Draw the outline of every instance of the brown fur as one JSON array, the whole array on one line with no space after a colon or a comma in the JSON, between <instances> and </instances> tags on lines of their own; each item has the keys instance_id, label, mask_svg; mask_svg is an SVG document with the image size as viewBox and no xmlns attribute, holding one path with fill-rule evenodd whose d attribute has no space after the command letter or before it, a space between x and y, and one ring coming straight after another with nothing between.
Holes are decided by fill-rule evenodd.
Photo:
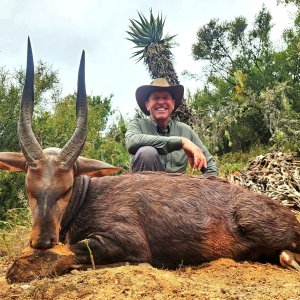
<instances>
[{"instance_id":1,"label":"brown fur","mask_svg":"<svg viewBox=\"0 0 300 300\"><path fill-rule=\"evenodd\" d=\"M289 210L278 203L264 196L256 194L219 178L203 178L181 174L149 173L145 172L112 177L92 178L86 198L79 211L73 218L73 222L67 234L67 240L77 255L78 261L82 263L90 262L88 250L84 239L88 239L89 246L97 263L110 263L123 261L148 262L156 266L175 267L181 264L198 264L222 257L232 258L237 260L246 259L256 260L262 258L272 259L283 249L293 249L292 243L297 243L296 252L300 252L300 225L294 216Z\"/></svg>"}]
</instances>

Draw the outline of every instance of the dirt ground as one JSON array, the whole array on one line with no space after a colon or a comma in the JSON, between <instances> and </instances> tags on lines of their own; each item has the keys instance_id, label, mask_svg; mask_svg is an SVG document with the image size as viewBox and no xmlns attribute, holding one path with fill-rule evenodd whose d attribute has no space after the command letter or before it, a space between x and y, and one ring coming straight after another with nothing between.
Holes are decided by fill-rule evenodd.
<instances>
[{"instance_id":1,"label":"dirt ground","mask_svg":"<svg viewBox=\"0 0 300 300\"><path fill-rule=\"evenodd\" d=\"M136 266L125 266L83 271L74 270L69 274L53 278L46 278L21 284L8 284L5 279L5 272L8 266L2 263L0 270L0 299L50 299L152 299L270 299L277 299L292 300L300 299L300 272L284 269L276 265L245 262L238 262L228 259L221 259L196 267L184 267L174 271L158 269L146 265Z\"/></svg>"},{"instance_id":2,"label":"dirt ground","mask_svg":"<svg viewBox=\"0 0 300 300\"><path fill-rule=\"evenodd\" d=\"M132 265L83 271L74 270L62 276L34 280L28 283L16 284L8 284L5 278L6 272L13 262L6 257L0 257L0 300L30 299L39 300L64 300L91 299L95 300L102 299L153 299L157 300L172 299L195 299L204 300L229 299L233 300L246 299L277 300L300 300L300 272L289 270L273 264L265 264L254 262L236 262L230 259L221 259L195 267L183 267L173 271L153 268L149 265L132 266ZM300 213L296 211L296 217L300 222Z\"/></svg>"}]
</instances>

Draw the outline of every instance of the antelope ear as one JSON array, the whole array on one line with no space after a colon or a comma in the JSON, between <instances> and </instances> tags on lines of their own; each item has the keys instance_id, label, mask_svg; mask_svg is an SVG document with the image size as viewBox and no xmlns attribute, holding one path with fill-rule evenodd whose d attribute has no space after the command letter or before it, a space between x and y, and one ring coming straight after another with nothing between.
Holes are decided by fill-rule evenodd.
<instances>
[{"instance_id":1,"label":"antelope ear","mask_svg":"<svg viewBox=\"0 0 300 300\"><path fill-rule=\"evenodd\" d=\"M12 172L17 171L27 171L26 160L23 154L22 153L12 152L0 152L0 169Z\"/></svg>"},{"instance_id":2,"label":"antelope ear","mask_svg":"<svg viewBox=\"0 0 300 300\"><path fill-rule=\"evenodd\" d=\"M116 167L98 160L86 158L81 156L79 156L75 164L76 164L75 170L76 176L83 175L88 175L92 177L100 177L113 174L122 170L122 168Z\"/></svg>"}]
</instances>

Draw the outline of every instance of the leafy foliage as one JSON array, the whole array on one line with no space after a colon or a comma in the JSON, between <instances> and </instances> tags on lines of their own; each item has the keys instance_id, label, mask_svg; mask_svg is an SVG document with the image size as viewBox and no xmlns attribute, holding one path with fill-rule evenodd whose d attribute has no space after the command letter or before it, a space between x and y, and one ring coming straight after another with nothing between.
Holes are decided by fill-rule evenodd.
<instances>
[{"instance_id":1,"label":"leafy foliage","mask_svg":"<svg viewBox=\"0 0 300 300\"><path fill-rule=\"evenodd\" d=\"M288 4L293 4L297 6L298 7L300 7L300 1L298 0L277 0L277 3L282 3L287 5Z\"/></svg>"},{"instance_id":2,"label":"leafy foliage","mask_svg":"<svg viewBox=\"0 0 300 300\"><path fill-rule=\"evenodd\" d=\"M129 27L130 31L125 31L132 37L127 39L131 41L136 45L135 48L142 48L135 52L132 57L140 56L137 61L139 61L144 58L147 51L147 47L151 46L152 43L159 44L163 44L166 49L171 49L174 44L173 38L177 35L169 36L170 35L163 36L163 29L165 22L165 17L163 20L162 15L158 15L155 19L153 15L152 10L150 10L150 17L148 22L144 15L138 12L140 20L129 19L131 24ZM172 56L171 52L166 53L170 56Z\"/></svg>"},{"instance_id":3,"label":"leafy foliage","mask_svg":"<svg viewBox=\"0 0 300 300\"><path fill-rule=\"evenodd\" d=\"M284 38L286 49L277 51L270 40L270 34L272 27L272 17L265 7L262 7L255 19L252 28L248 28L248 23L244 17L239 17L229 22L222 22L214 19L199 29L197 36L197 42L193 45L192 49L195 60L207 61L205 86L189 97L189 101L198 116L198 121L194 124L196 129L213 152L220 154L232 151L247 151L255 145L274 145L274 147L284 146L292 150L297 150L299 146L299 132L300 128L299 115L299 45L299 33L297 24L294 28L285 31Z\"/></svg>"},{"instance_id":4,"label":"leafy foliage","mask_svg":"<svg viewBox=\"0 0 300 300\"><path fill-rule=\"evenodd\" d=\"M3 68L1 68L0 71L0 151L20 151L17 135L17 124L19 113L19 107L24 81L24 72L22 69L12 74ZM24 185L24 174L20 172L14 173L0 172L0 220L4 215L5 211L13 207L23 206L22 200L25 196ZM47 95L50 94L54 102L60 91L59 82L56 71L49 67L44 63L39 61L36 68L35 85L35 102L38 108Z\"/></svg>"},{"instance_id":5,"label":"leafy foliage","mask_svg":"<svg viewBox=\"0 0 300 300\"><path fill-rule=\"evenodd\" d=\"M35 117L33 127L34 127L36 136L43 148L54 146L61 148L64 146L71 137L76 127L76 94L69 95L55 103L53 109L49 110L43 110ZM83 154L88 153L95 145L100 135L100 131L104 130L109 116L111 115L111 97L102 99L100 96L88 97L87 96L89 119L89 126L87 138Z\"/></svg>"},{"instance_id":6,"label":"leafy foliage","mask_svg":"<svg viewBox=\"0 0 300 300\"><path fill-rule=\"evenodd\" d=\"M168 35L164 36L163 32L165 21L159 13L156 19L153 15L152 10L150 10L149 20L142 14L138 11L139 20L130 19L129 31L126 32L131 36L128 40L133 42L136 46L133 48L142 48L133 53L132 57L139 56L138 61L143 60L148 69L152 79L163 77L167 79L170 84L178 84L178 78L172 62L173 55L171 49L174 45L174 37L177 35L170 36Z\"/></svg>"},{"instance_id":7,"label":"leafy foliage","mask_svg":"<svg viewBox=\"0 0 300 300\"><path fill-rule=\"evenodd\" d=\"M129 170L130 166L130 156L126 148L125 143L125 134L127 130L127 123L122 114L119 114L114 123L109 126L108 131L105 135L104 141L101 145L101 152L97 155L99 155L98 159L108 162L114 165L122 167L124 171Z\"/></svg>"},{"instance_id":8,"label":"leafy foliage","mask_svg":"<svg viewBox=\"0 0 300 300\"><path fill-rule=\"evenodd\" d=\"M249 161L250 161L259 155L260 155L264 154L268 152L268 147L260 146L255 146L257 147L253 147L247 152L240 151L234 152L230 152L223 155L219 157L216 157L216 160L219 167L219 172L221 177L225 177L233 173L242 169L248 165L249 165Z\"/></svg>"}]
</instances>

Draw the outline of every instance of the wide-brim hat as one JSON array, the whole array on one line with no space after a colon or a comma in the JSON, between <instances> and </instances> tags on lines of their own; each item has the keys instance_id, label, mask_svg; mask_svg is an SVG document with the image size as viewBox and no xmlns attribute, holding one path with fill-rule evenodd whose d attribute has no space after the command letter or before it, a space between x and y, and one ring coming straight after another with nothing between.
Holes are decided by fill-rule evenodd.
<instances>
[{"instance_id":1,"label":"wide-brim hat","mask_svg":"<svg viewBox=\"0 0 300 300\"><path fill-rule=\"evenodd\" d=\"M150 114L147 109L145 103L148 99L151 93L155 92L156 91L166 91L170 92L175 102L174 112L182 103L184 91L184 87L181 85L170 85L166 79L164 78L156 78L149 84L151 85L144 85L137 88L136 93L136 99L138 104L140 108L146 115Z\"/></svg>"}]
</instances>

